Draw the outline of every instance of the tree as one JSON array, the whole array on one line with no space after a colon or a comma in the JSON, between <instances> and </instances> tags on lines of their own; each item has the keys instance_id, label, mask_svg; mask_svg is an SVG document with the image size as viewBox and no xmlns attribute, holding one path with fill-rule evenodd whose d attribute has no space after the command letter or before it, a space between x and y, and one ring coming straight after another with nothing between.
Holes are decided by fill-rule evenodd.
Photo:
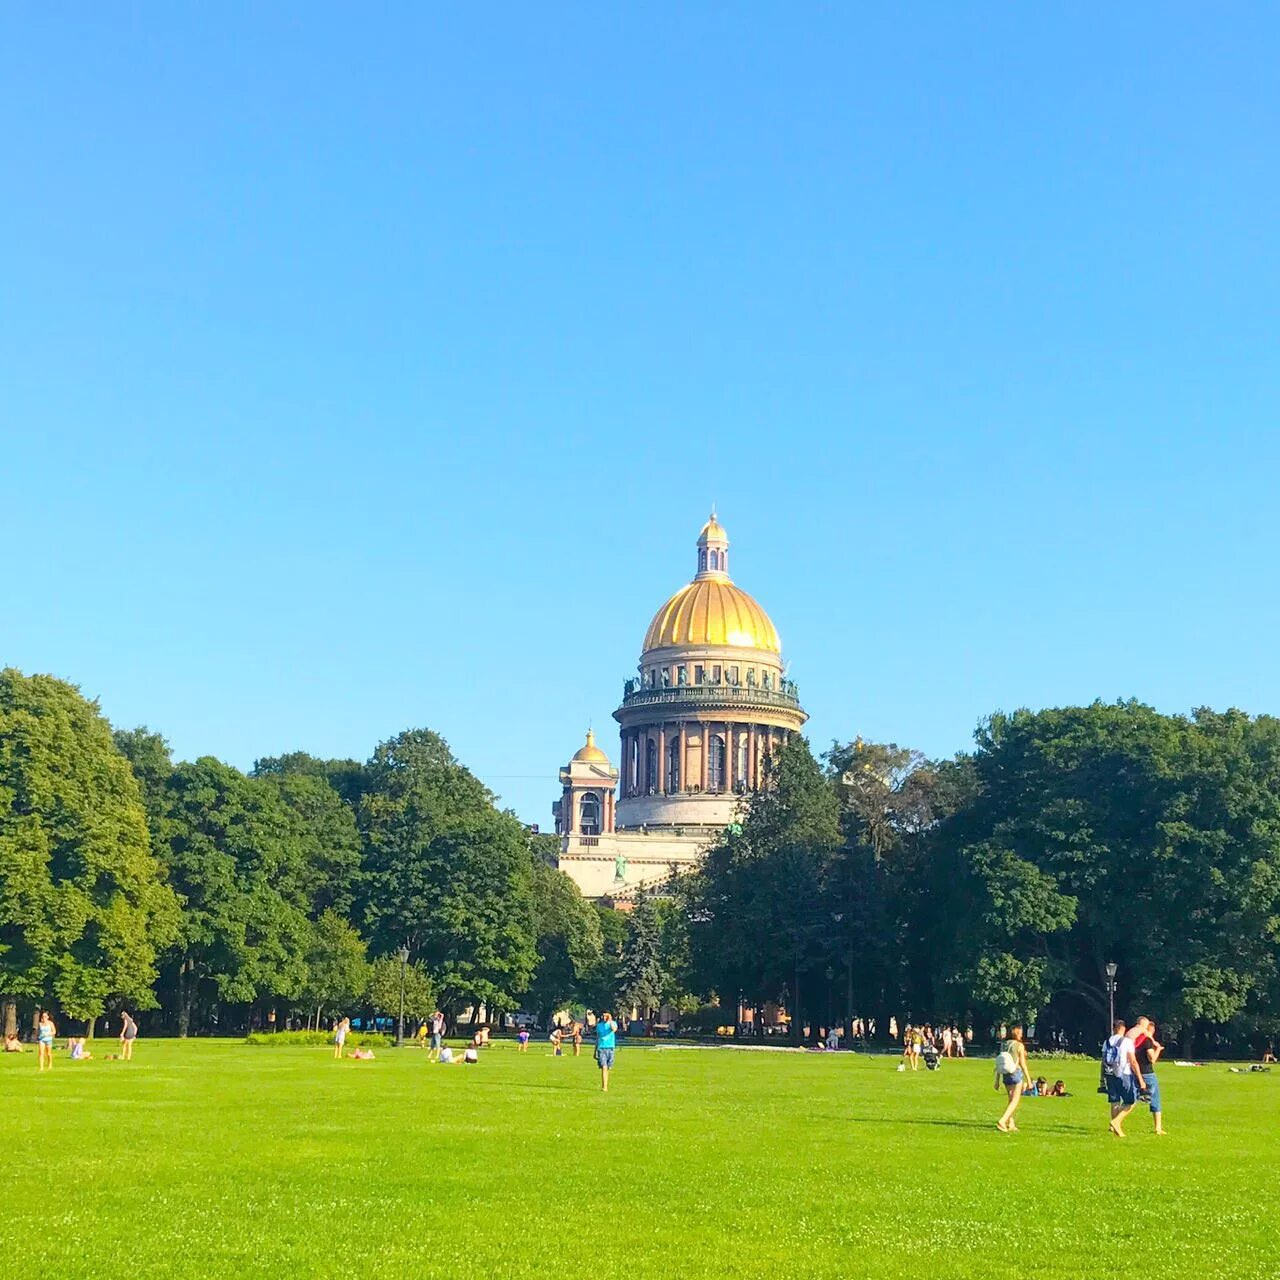
<instances>
[{"instance_id":1,"label":"tree","mask_svg":"<svg viewBox=\"0 0 1280 1280\"><path fill-rule=\"evenodd\" d=\"M492 793L454 759L443 739L429 730L410 730L380 745L368 765L368 785L360 804L360 825L365 838L367 871L363 881L364 911L374 943L387 952L404 944L425 965L446 1005L464 999L510 1009L527 987L535 966L532 861L523 826L512 816L495 810Z\"/></svg>"},{"instance_id":2,"label":"tree","mask_svg":"<svg viewBox=\"0 0 1280 1280\"><path fill-rule=\"evenodd\" d=\"M325 778L314 774L281 772L262 774L262 781L300 821L303 845L298 870L298 887L306 901L309 914L316 918L330 907L345 917L350 914L355 900L361 863L361 846L354 813Z\"/></svg>"},{"instance_id":3,"label":"tree","mask_svg":"<svg viewBox=\"0 0 1280 1280\"><path fill-rule=\"evenodd\" d=\"M572 1000L585 1000L592 975L601 960L603 943L599 914L582 896L577 886L568 876L536 857L532 865L533 910L537 964L525 998L525 1005L545 1024L557 1010Z\"/></svg>"},{"instance_id":4,"label":"tree","mask_svg":"<svg viewBox=\"0 0 1280 1280\"><path fill-rule=\"evenodd\" d=\"M370 965L367 998L374 1009L386 1016L398 1017L402 972L401 963L396 956L383 956L374 960ZM403 968L405 1017L419 1022L429 1017L436 1007L436 991L430 975L422 964L408 963Z\"/></svg>"},{"instance_id":5,"label":"tree","mask_svg":"<svg viewBox=\"0 0 1280 1280\"><path fill-rule=\"evenodd\" d=\"M824 886L840 838L839 809L833 789L814 759L805 740L797 735L789 740L770 764L764 787L750 797L740 830L732 829L706 853L702 866L681 885L689 921L693 973L700 986L718 991L723 1002L745 997L758 1005L785 996L798 1040L809 975L824 966L824 950L834 922Z\"/></svg>"},{"instance_id":6,"label":"tree","mask_svg":"<svg viewBox=\"0 0 1280 1280\"><path fill-rule=\"evenodd\" d=\"M184 906L179 936L168 958L173 1007L180 1036L188 1034L197 1001L247 1003L266 996L296 997L306 981L306 955L314 937L307 916L305 834L298 818L280 799L276 789L262 780L248 778L214 758L206 757L177 767L167 781L167 841L164 855L171 882L182 897Z\"/></svg>"},{"instance_id":7,"label":"tree","mask_svg":"<svg viewBox=\"0 0 1280 1280\"><path fill-rule=\"evenodd\" d=\"M319 1029L324 1008L351 1005L361 999L368 989L370 978L365 942L354 928L331 908L327 908L311 926L311 942L306 955L306 977L301 994L308 1009L308 1021L313 1008L315 1028Z\"/></svg>"},{"instance_id":8,"label":"tree","mask_svg":"<svg viewBox=\"0 0 1280 1280\"><path fill-rule=\"evenodd\" d=\"M69 1015L93 1023L113 996L143 1008L152 1006L157 953L173 934L178 907L149 849L145 811L130 766L115 749L107 721L73 686L44 675L28 677L11 668L0 672L0 996L4 999L6 1027L15 1021L15 1000L55 998Z\"/></svg>"},{"instance_id":9,"label":"tree","mask_svg":"<svg viewBox=\"0 0 1280 1280\"><path fill-rule=\"evenodd\" d=\"M627 938L623 950L618 975L617 1002L622 1009L638 1008L644 1017L650 1009L660 1005L667 978L661 966L659 925L654 905L642 891L628 921Z\"/></svg>"}]
</instances>

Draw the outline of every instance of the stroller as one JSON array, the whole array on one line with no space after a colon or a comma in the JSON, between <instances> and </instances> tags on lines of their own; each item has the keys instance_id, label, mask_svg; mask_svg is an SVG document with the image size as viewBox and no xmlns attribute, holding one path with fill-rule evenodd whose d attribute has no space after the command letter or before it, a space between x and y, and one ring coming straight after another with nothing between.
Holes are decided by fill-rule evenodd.
<instances>
[{"instance_id":1,"label":"stroller","mask_svg":"<svg viewBox=\"0 0 1280 1280\"><path fill-rule=\"evenodd\" d=\"M925 1040L922 1049L922 1057L927 1071L934 1071L940 1069L940 1059L937 1047L932 1038Z\"/></svg>"}]
</instances>

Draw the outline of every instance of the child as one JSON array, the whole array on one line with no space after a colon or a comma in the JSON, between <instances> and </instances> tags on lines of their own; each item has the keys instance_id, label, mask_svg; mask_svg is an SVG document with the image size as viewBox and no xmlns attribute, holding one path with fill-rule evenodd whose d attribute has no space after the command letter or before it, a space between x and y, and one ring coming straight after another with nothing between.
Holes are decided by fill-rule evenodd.
<instances>
[{"instance_id":1,"label":"child","mask_svg":"<svg viewBox=\"0 0 1280 1280\"><path fill-rule=\"evenodd\" d=\"M554 1052L554 1056L558 1057L562 1056L562 1042L563 1034L559 1026L555 1026L549 1036Z\"/></svg>"},{"instance_id":2,"label":"child","mask_svg":"<svg viewBox=\"0 0 1280 1280\"><path fill-rule=\"evenodd\" d=\"M517 1035L518 1051L526 1054L530 1038L530 1034L527 1027L521 1027Z\"/></svg>"}]
</instances>

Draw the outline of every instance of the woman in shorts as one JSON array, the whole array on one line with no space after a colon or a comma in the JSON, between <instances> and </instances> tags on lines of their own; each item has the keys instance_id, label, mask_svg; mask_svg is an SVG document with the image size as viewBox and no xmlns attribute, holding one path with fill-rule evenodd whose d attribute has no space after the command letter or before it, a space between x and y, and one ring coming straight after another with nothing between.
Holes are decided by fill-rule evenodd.
<instances>
[{"instance_id":1,"label":"woman in shorts","mask_svg":"<svg viewBox=\"0 0 1280 1280\"><path fill-rule=\"evenodd\" d=\"M38 1071L43 1071L52 1067L52 1057L54 1040L56 1035L56 1026L47 1010L41 1012L37 1027Z\"/></svg>"},{"instance_id":2,"label":"woman in shorts","mask_svg":"<svg viewBox=\"0 0 1280 1280\"><path fill-rule=\"evenodd\" d=\"M996 1127L1002 1132L1017 1132L1013 1118L1021 1100L1024 1089L1029 1079L1029 1070L1021 1025L1010 1029L1009 1039L1004 1042L997 1059L995 1087L997 1091L1003 1086L1007 1090L1008 1104Z\"/></svg>"},{"instance_id":3,"label":"woman in shorts","mask_svg":"<svg viewBox=\"0 0 1280 1280\"><path fill-rule=\"evenodd\" d=\"M335 1052L333 1056L337 1059L342 1059L345 1042L350 1025L349 1018L344 1017L337 1022L334 1034Z\"/></svg>"}]
</instances>

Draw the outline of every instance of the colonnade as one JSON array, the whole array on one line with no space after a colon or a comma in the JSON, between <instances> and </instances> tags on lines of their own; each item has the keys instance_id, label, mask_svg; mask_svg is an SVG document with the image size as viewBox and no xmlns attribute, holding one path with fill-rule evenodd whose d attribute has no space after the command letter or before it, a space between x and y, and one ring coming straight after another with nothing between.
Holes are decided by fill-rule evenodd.
<instances>
[{"instance_id":1,"label":"colonnade","mask_svg":"<svg viewBox=\"0 0 1280 1280\"><path fill-rule=\"evenodd\" d=\"M727 720L678 719L621 731L622 761L622 792L624 796L663 795L693 792L728 792L757 789L764 776L764 760L785 742L789 730L775 725ZM723 761L718 779L712 775L710 744L717 737L723 745ZM697 734L699 745L690 744L690 730Z\"/></svg>"}]
</instances>

